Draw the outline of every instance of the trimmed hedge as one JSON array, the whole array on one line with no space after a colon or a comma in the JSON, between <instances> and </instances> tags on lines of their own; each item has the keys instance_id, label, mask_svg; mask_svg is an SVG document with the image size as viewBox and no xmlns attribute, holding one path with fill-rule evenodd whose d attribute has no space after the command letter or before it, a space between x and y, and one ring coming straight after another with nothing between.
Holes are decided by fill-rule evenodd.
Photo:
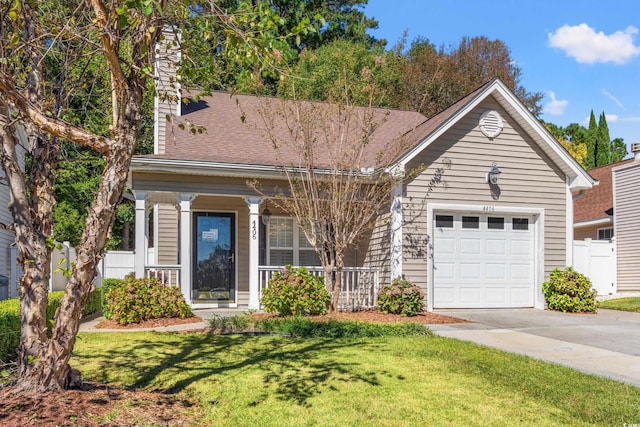
<instances>
[{"instance_id":1,"label":"trimmed hedge","mask_svg":"<svg viewBox=\"0 0 640 427\"><path fill-rule=\"evenodd\" d=\"M19 346L21 325L20 320L20 303L18 298L0 301L0 361L6 361L14 358L15 354L15 349ZM48 304L46 312L47 324L49 328L52 326L54 315L62 300L64 294L63 290L62 291L50 292L48 296ZM102 304L102 293L99 287L89 296L82 315L89 315L101 310Z\"/></svg>"}]
</instances>

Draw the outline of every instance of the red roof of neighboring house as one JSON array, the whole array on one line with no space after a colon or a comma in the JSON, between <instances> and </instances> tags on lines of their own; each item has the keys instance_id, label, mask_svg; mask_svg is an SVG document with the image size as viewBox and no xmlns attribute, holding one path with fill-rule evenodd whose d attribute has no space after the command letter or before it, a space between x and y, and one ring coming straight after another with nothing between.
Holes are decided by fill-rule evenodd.
<instances>
[{"instance_id":1,"label":"red roof of neighboring house","mask_svg":"<svg viewBox=\"0 0 640 427\"><path fill-rule=\"evenodd\" d=\"M629 159L622 161L595 168L588 171L593 178L599 181L599 184L581 193L574 193L574 223L578 223L612 217L613 211L612 168L634 161Z\"/></svg>"}]
</instances>

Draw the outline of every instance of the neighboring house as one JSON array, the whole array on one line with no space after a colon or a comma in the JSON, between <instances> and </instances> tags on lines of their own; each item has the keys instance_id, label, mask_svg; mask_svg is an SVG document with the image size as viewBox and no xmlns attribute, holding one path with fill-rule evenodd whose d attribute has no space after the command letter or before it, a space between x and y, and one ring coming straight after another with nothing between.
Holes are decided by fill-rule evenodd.
<instances>
[{"instance_id":1,"label":"neighboring house","mask_svg":"<svg viewBox=\"0 0 640 427\"><path fill-rule=\"evenodd\" d=\"M595 168L588 171L593 178L598 181L599 184L588 190L582 190L574 193L574 240L580 240L588 239L599 240L611 240L614 235L614 217L613 200L612 169L616 167L624 165L633 160L624 160L622 161Z\"/></svg>"},{"instance_id":2,"label":"neighboring house","mask_svg":"<svg viewBox=\"0 0 640 427\"><path fill-rule=\"evenodd\" d=\"M386 121L372 137L372 146L393 135L408 134L413 146L397 159L397 166L406 170L425 170L397 189L376 230L348 254L343 300L345 306L367 306L361 295L371 295L378 279L385 283L392 277L404 276L426 290L428 309L458 307L545 307L540 285L554 268L571 265L573 234L572 192L591 188L596 182L575 161L502 82L496 78L430 119L412 111L384 110ZM157 101L155 155L133 157L129 185L136 198L136 276L153 274L180 286L187 301L197 307L232 306L258 308L260 293L270 274L285 264L318 265L316 257L293 219L278 211L247 186L247 179L257 179L271 186L286 185L271 145L259 129L257 109L265 102L262 97L217 93L186 105ZM165 116L170 113L206 128L205 134L167 127ZM489 171L501 172L494 183L488 182ZM267 206L273 214L268 223L262 214Z\"/></svg>"},{"instance_id":3,"label":"neighboring house","mask_svg":"<svg viewBox=\"0 0 640 427\"><path fill-rule=\"evenodd\" d=\"M614 232L616 239L617 271L617 290L622 292L627 291L640 291L640 144L632 144L632 151L635 157L629 161L612 169Z\"/></svg>"}]
</instances>

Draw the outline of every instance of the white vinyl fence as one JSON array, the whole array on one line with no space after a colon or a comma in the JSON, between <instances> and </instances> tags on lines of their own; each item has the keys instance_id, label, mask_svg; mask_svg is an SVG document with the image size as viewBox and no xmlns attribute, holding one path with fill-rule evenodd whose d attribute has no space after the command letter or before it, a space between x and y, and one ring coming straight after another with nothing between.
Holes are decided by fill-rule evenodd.
<instances>
[{"instance_id":1,"label":"white vinyl fence","mask_svg":"<svg viewBox=\"0 0 640 427\"><path fill-rule=\"evenodd\" d=\"M616 272L616 262L615 241L585 239L573 241L573 265L574 269L588 277L599 295L607 295L616 293L617 289Z\"/></svg>"}]
</instances>

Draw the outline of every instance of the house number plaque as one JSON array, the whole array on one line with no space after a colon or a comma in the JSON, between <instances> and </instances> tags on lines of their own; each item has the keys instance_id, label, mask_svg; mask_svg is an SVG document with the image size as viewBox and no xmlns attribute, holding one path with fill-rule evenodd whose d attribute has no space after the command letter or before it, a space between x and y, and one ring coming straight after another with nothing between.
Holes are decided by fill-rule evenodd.
<instances>
[{"instance_id":1,"label":"house number plaque","mask_svg":"<svg viewBox=\"0 0 640 427\"><path fill-rule=\"evenodd\" d=\"M252 225L251 234L252 240L256 240L257 238L257 226L256 221L254 218L252 221Z\"/></svg>"}]
</instances>

